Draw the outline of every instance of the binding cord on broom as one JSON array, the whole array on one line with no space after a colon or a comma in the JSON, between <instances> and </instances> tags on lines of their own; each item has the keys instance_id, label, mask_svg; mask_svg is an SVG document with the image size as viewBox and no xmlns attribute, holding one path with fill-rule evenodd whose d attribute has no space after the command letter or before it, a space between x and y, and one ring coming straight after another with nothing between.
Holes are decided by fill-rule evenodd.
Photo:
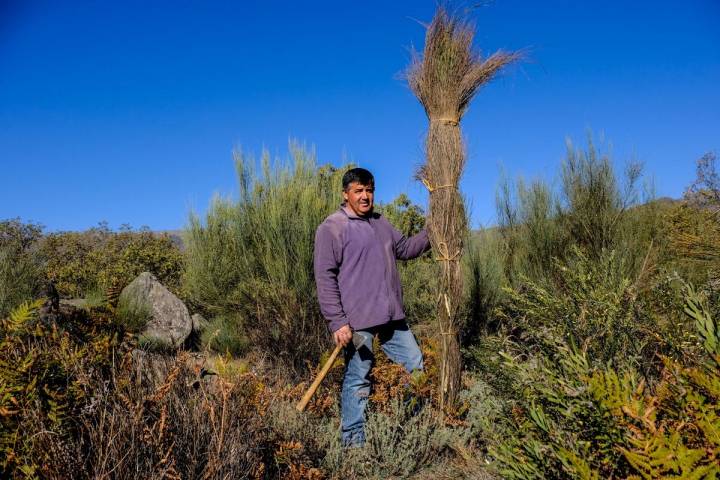
<instances>
[{"instance_id":1,"label":"binding cord on broom","mask_svg":"<svg viewBox=\"0 0 720 480\"><path fill-rule=\"evenodd\" d=\"M429 183L427 179L423 178L422 177L421 181L423 184L428 190L431 193L439 189L446 188L454 187L454 185L452 184L447 184L436 186L434 186Z\"/></svg>"},{"instance_id":2,"label":"binding cord on broom","mask_svg":"<svg viewBox=\"0 0 720 480\"><path fill-rule=\"evenodd\" d=\"M459 124L459 119L450 117L442 117L440 118L432 118L429 120L445 124L443 125L458 126Z\"/></svg>"},{"instance_id":3,"label":"binding cord on broom","mask_svg":"<svg viewBox=\"0 0 720 480\"><path fill-rule=\"evenodd\" d=\"M461 253L461 250L458 250L454 255L450 256L449 253L447 243L442 241L438 242L437 249L440 256L435 258L436 261L459 261L459 257Z\"/></svg>"}]
</instances>

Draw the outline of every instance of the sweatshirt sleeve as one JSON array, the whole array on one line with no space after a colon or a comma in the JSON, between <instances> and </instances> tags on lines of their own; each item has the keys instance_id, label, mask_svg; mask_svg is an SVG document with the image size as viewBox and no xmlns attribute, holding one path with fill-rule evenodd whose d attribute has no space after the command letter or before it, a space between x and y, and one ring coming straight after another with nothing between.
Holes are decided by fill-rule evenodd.
<instances>
[{"instance_id":1,"label":"sweatshirt sleeve","mask_svg":"<svg viewBox=\"0 0 720 480\"><path fill-rule=\"evenodd\" d=\"M430 243L426 228L422 230L419 233L409 238L402 234L393 227L391 226L394 244L396 258L403 260L407 260L415 258L430 249Z\"/></svg>"},{"instance_id":2,"label":"sweatshirt sleeve","mask_svg":"<svg viewBox=\"0 0 720 480\"><path fill-rule=\"evenodd\" d=\"M339 267L342 261L342 247L339 232L334 232L330 225L323 223L316 230L314 249L314 270L318 299L320 306L321 312L328 323L329 329L334 332L343 326L349 323L342 306L338 282Z\"/></svg>"}]
</instances>

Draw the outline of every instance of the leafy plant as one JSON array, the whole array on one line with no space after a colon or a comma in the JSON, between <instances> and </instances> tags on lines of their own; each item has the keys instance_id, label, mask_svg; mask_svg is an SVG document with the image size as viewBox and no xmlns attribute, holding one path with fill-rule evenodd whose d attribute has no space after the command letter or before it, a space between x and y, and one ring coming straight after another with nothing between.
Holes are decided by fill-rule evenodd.
<instances>
[{"instance_id":1,"label":"leafy plant","mask_svg":"<svg viewBox=\"0 0 720 480\"><path fill-rule=\"evenodd\" d=\"M719 474L720 440L717 434L720 427L720 383L717 326L703 298L691 287L685 286L685 312L693 320L706 354L704 361L688 366L666 357L659 377L651 388L635 368L628 366L618 371L600 363L594 366L586 354L561 337L552 336L543 351L535 352L517 346L505 355L507 365L517 380L514 404L515 433L490 450L498 462L498 469L506 478L581 478L588 479L613 478L714 478Z\"/></svg>"}]
</instances>

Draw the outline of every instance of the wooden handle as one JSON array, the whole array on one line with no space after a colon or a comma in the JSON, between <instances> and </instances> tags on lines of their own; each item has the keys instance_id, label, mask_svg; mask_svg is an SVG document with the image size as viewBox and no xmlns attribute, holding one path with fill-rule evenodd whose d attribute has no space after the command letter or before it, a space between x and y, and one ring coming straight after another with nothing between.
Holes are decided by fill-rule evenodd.
<instances>
[{"instance_id":1,"label":"wooden handle","mask_svg":"<svg viewBox=\"0 0 720 480\"><path fill-rule=\"evenodd\" d=\"M303 411L322 381L325 377L334 363L342 347L341 345L337 345L333 351L320 372L319 372L314 381L297 405L296 409L301 412Z\"/></svg>"}]
</instances>

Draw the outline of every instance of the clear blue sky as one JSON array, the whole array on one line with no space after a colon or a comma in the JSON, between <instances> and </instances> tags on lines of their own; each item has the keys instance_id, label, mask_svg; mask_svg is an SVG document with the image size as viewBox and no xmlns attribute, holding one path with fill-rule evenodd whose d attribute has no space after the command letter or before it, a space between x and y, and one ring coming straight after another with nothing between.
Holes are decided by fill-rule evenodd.
<instances>
[{"instance_id":1,"label":"clear blue sky","mask_svg":"<svg viewBox=\"0 0 720 480\"><path fill-rule=\"evenodd\" d=\"M231 151L236 145L257 153L264 147L284 157L290 137L316 146L320 163L341 164L344 156L376 173L378 200L388 201L403 191L424 205L428 194L413 179L414 168L423 161L422 140L427 121L421 108L397 74L408 64L408 45L422 46L424 31L415 20L430 20L436 3L430 0L341 2L333 1L135 2L0 0L0 219L14 217L40 222L50 230L82 230L105 220L114 228L123 223L160 230L182 228L191 208L204 213L214 192L230 194L236 189ZM469 160L462 188L472 203L474 226L495 222L494 196L501 166L512 176L552 178L564 154L566 136L582 145L588 128L612 142L615 162L621 165L633 157L644 162L646 171L655 178L656 195L678 197L694 176L694 161L708 150L720 151L720 3L716 0L660 1L542 1L498 0L474 11L481 50L532 48L529 62L511 70L479 93L462 124L468 143Z\"/></svg>"}]
</instances>

